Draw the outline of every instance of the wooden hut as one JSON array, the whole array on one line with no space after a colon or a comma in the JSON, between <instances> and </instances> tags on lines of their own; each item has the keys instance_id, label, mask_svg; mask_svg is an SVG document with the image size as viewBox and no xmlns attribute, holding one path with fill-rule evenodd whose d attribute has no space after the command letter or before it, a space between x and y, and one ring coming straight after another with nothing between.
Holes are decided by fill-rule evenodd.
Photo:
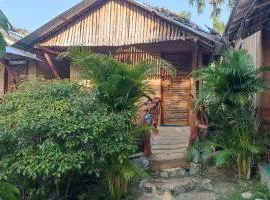
<instances>
[{"instance_id":1,"label":"wooden hut","mask_svg":"<svg viewBox=\"0 0 270 200\"><path fill-rule=\"evenodd\" d=\"M93 51L99 53L112 54L120 61L135 64L146 59L156 59L156 57L160 57L172 63L177 70L177 77L173 79L169 77L157 67L157 73L149 78L151 83L155 90L156 96L160 96L162 100L162 112L161 125L188 125L188 115L189 103L185 97L191 93L196 94L196 86L199 87L199 83L195 83L189 75L191 71L205 64L209 61L210 56L217 53L223 45L219 36L210 34L189 21L171 13L165 13L150 6L144 5L133 0L83 0L78 4L58 16L15 44L15 47L35 53L43 62L31 62L24 66L27 73L32 76L42 75L46 78L71 78L77 75L77 68L70 65L69 61L58 62L55 57L60 53L67 50L68 47L77 46L83 46L88 47Z\"/></svg>"},{"instance_id":2,"label":"wooden hut","mask_svg":"<svg viewBox=\"0 0 270 200\"><path fill-rule=\"evenodd\" d=\"M256 66L270 66L270 4L270 0L237 0L236 5L232 12L228 23L225 32L225 36L231 43L236 49L246 49L253 59ZM260 107L261 115L266 125L270 126L270 92L266 92L262 95L256 97L256 104ZM263 78L270 86L270 72L263 74Z\"/></svg>"}]
</instances>

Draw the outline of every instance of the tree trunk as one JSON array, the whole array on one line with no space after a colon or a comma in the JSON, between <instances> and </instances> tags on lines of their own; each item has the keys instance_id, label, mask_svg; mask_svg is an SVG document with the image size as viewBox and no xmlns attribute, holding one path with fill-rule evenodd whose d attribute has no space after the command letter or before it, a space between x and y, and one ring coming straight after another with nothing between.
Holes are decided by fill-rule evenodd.
<instances>
[{"instance_id":1,"label":"tree trunk","mask_svg":"<svg viewBox=\"0 0 270 200\"><path fill-rule=\"evenodd\" d=\"M249 180L250 178L250 163L249 159L241 159L239 156L237 159L238 175L239 179L242 180Z\"/></svg>"},{"instance_id":2,"label":"tree trunk","mask_svg":"<svg viewBox=\"0 0 270 200\"><path fill-rule=\"evenodd\" d=\"M249 156L248 161L248 169L247 173L246 180L250 180L251 176L251 159Z\"/></svg>"}]
</instances>

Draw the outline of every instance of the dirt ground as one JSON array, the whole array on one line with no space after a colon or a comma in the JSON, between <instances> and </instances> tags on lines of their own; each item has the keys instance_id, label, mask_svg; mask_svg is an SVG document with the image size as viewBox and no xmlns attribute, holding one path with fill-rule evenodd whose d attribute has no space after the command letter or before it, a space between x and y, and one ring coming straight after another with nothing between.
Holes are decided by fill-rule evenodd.
<instances>
[{"instance_id":1,"label":"dirt ground","mask_svg":"<svg viewBox=\"0 0 270 200\"><path fill-rule=\"evenodd\" d=\"M201 173L195 176L183 178L184 177L175 177L161 180L160 178L150 178L149 183L155 183L159 182L156 186L157 189L146 189L140 187L140 182L133 183L130 189L130 194L127 200L215 200L219 196L223 194L231 192L234 188L237 183L237 175L236 170L231 167L223 168L208 167L204 167ZM171 195L173 194L166 189L177 182L178 182L178 185L182 185L186 181L188 186L195 179L206 180L210 180L213 186L213 190L202 190L201 187L194 188L193 190L185 191L180 190L179 194L175 195ZM159 185L167 185L163 188ZM188 180L190 180L190 183L188 183Z\"/></svg>"},{"instance_id":2,"label":"dirt ground","mask_svg":"<svg viewBox=\"0 0 270 200\"><path fill-rule=\"evenodd\" d=\"M215 188L215 193L218 194L223 194L231 192L234 188L234 186L238 183L237 170L237 169L231 166L222 168L211 167L207 166L209 167L204 167L200 175L202 178L206 178L211 180L214 184Z\"/></svg>"}]
</instances>

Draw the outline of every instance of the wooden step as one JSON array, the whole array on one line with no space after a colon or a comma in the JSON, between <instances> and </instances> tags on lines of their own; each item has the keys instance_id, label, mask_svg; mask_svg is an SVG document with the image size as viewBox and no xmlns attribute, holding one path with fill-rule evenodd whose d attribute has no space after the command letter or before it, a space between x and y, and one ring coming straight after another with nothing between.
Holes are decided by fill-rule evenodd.
<instances>
[{"instance_id":1,"label":"wooden step","mask_svg":"<svg viewBox=\"0 0 270 200\"><path fill-rule=\"evenodd\" d=\"M171 150L181 148L186 148L188 147L188 143L185 143L178 145L179 144L175 145L154 145L152 146L152 150Z\"/></svg>"},{"instance_id":2,"label":"wooden step","mask_svg":"<svg viewBox=\"0 0 270 200\"><path fill-rule=\"evenodd\" d=\"M151 156L151 160L169 160L180 159L185 158L186 153L182 152L180 153L168 153L152 154Z\"/></svg>"},{"instance_id":3,"label":"wooden step","mask_svg":"<svg viewBox=\"0 0 270 200\"><path fill-rule=\"evenodd\" d=\"M164 134L171 133L176 133L174 134L179 133L183 133L187 134L190 133L190 128L188 127L171 127L162 126L158 127L159 132L162 133L166 133Z\"/></svg>"},{"instance_id":4,"label":"wooden step","mask_svg":"<svg viewBox=\"0 0 270 200\"><path fill-rule=\"evenodd\" d=\"M161 140L153 140L152 145L152 146L159 145L175 145L179 144L179 145L188 143L188 139L182 140L173 140L167 139L163 139Z\"/></svg>"},{"instance_id":5,"label":"wooden step","mask_svg":"<svg viewBox=\"0 0 270 200\"><path fill-rule=\"evenodd\" d=\"M177 135L158 135L154 137L153 138L154 141L159 140L157 141L165 139L166 140L178 140L185 141L183 140L187 141L186 140L188 141L190 136L188 135L189 136L183 135L185 136Z\"/></svg>"},{"instance_id":6,"label":"wooden step","mask_svg":"<svg viewBox=\"0 0 270 200\"><path fill-rule=\"evenodd\" d=\"M177 132L178 133L172 132L168 132L166 133L162 132L158 132L156 135L157 138L162 137L170 137L168 138L173 137L174 137L178 138L176 137L188 138L190 136L190 132L187 133L183 132L182 133L180 132L181 133Z\"/></svg>"},{"instance_id":7,"label":"wooden step","mask_svg":"<svg viewBox=\"0 0 270 200\"><path fill-rule=\"evenodd\" d=\"M186 152L186 148L178 148L176 149L170 149L166 150L162 149L152 149L152 153L153 155L162 154L167 154L180 153L184 153Z\"/></svg>"},{"instance_id":8,"label":"wooden step","mask_svg":"<svg viewBox=\"0 0 270 200\"><path fill-rule=\"evenodd\" d=\"M168 134L163 133L159 133L154 136L152 137L155 139L175 139L177 140L186 139L190 137L190 134L172 133L166 133Z\"/></svg>"},{"instance_id":9,"label":"wooden step","mask_svg":"<svg viewBox=\"0 0 270 200\"><path fill-rule=\"evenodd\" d=\"M186 161L185 159L177 159L173 160L165 160L161 161L153 160L150 161L150 169L153 171L161 170L165 169L178 168L178 167L185 168L190 168L190 166Z\"/></svg>"}]
</instances>

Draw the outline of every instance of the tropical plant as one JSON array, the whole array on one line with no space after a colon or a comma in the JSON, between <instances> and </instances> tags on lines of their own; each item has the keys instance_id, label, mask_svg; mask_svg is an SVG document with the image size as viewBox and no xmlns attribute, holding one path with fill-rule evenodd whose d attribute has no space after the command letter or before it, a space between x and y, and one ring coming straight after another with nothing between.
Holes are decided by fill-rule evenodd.
<instances>
[{"instance_id":1,"label":"tropical plant","mask_svg":"<svg viewBox=\"0 0 270 200\"><path fill-rule=\"evenodd\" d=\"M258 67L254 66L252 59L243 49L239 51L231 51L226 54L222 57L220 61L210 64L210 66L194 72L194 73L198 80L200 80L204 82L199 98L197 100L198 102L202 102L206 105L208 109L215 109L210 112L216 112L221 114L228 109L232 110L233 109L242 107L251 102L256 94L259 94L269 88L264 82L260 75L264 72L270 70L270 67Z\"/></svg>"},{"instance_id":2,"label":"tropical plant","mask_svg":"<svg viewBox=\"0 0 270 200\"><path fill-rule=\"evenodd\" d=\"M233 163L237 165L239 179L244 180L249 179L250 175L250 170L251 162L258 156L262 149L258 143L254 143L254 135L259 134L259 130L254 125L254 117L250 115L254 113L252 105L251 108L247 108L247 111L240 109L235 109L232 113L227 116L228 118L222 121L214 130L206 141L196 143L194 147L201 152L204 160L208 160L211 158L215 166L220 167L229 163Z\"/></svg>"},{"instance_id":3,"label":"tropical plant","mask_svg":"<svg viewBox=\"0 0 270 200\"><path fill-rule=\"evenodd\" d=\"M134 107L136 102L145 94L149 91L149 87L146 82L146 76L150 69L148 64L144 63L134 67L132 67L127 64L121 63L109 56L94 53L82 50L78 51L80 49L72 48L69 55L73 62L75 66L79 66L82 70L82 74L83 78L90 80L92 84L99 92L99 98L101 102L105 103L115 110L121 110L130 109L130 107Z\"/></svg>"},{"instance_id":4,"label":"tropical plant","mask_svg":"<svg viewBox=\"0 0 270 200\"><path fill-rule=\"evenodd\" d=\"M127 160L122 160L124 161L120 163L118 162L114 162L118 160L116 159L110 159L110 161L106 166L106 178L108 185L108 189L112 197L112 198L117 200L122 198L123 194L127 194L127 189L128 183L134 179L134 178L145 177L147 176L146 172L145 172L141 169L138 168L133 165Z\"/></svg>"},{"instance_id":5,"label":"tropical plant","mask_svg":"<svg viewBox=\"0 0 270 200\"><path fill-rule=\"evenodd\" d=\"M254 156L260 153L260 145L255 143L254 140L255 136L259 133L259 124L257 116L257 110L253 105L253 99L255 94L259 94L267 89L267 88L260 76L261 72L270 71L270 67L255 67L250 56L244 51L233 51L228 53L218 62L212 64L207 68L195 72L198 79L204 82L203 87L196 102L205 104L212 123L211 128L213 130L208 141L201 143L200 142L194 146L204 153L204 157L213 156L214 163L218 166L220 166L232 161L237 165L240 179L248 179L250 176L250 167ZM220 150L214 153L212 153L216 149Z\"/></svg>"},{"instance_id":6,"label":"tropical plant","mask_svg":"<svg viewBox=\"0 0 270 200\"><path fill-rule=\"evenodd\" d=\"M18 188L11 184L3 182L0 182L0 200L18 200L20 195L20 192Z\"/></svg>"}]
</instances>

